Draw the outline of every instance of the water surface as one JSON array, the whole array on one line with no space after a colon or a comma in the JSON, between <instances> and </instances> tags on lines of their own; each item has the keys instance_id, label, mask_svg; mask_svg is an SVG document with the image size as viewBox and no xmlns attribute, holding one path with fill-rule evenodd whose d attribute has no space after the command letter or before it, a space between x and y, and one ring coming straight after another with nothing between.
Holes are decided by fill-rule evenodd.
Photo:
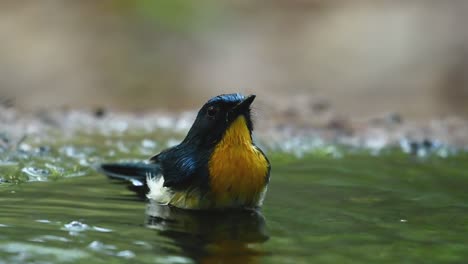
<instances>
[{"instance_id":1,"label":"water surface","mask_svg":"<svg viewBox=\"0 0 468 264\"><path fill-rule=\"evenodd\" d=\"M288 154L269 153L273 165L271 185L262 212L192 213L148 203L137 196L123 184L108 179L90 169L82 157L75 157L78 162L72 166L66 158L56 159L61 156L67 156L66 151L56 151L55 164L63 165L64 170L54 169L74 175L72 177L49 177L42 181L16 183L9 181L0 185L0 263L126 263L130 261L137 263L268 263L460 263L468 259L468 165L466 153L443 158L435 156L418 158L394 149L375 155L362 151L349 151L341 155L309 154L299 158ZM93 157L105 154L89 150L87 155ZM32 172L11 170L13 174L28 174ZM50 172L54 170L50 165L43 168ZM3 170L3 180L8 178L5 174L7 170ZM116 160L121 157L112 155Z\"/></svg>"}]
</instances>

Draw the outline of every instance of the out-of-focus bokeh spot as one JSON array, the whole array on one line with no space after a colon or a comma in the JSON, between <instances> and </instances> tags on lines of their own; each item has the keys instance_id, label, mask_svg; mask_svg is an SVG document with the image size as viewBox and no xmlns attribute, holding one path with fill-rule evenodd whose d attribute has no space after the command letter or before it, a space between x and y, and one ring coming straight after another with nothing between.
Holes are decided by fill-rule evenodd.
<instances>
[{"instance_id":1,"label":"out-of-focus bokeh spot","mask_svg":"<svg viewBox=\"0 0 468 264\"><path fill-rule=\"evenodd\" d=\"M134 111L159 109L178 110L197 108L203 101L215 94L227 92L255 93L259 95L258 109L266 112L271 108L288 110L292 105L298 109L327 104L340 112L359 117L368 117L381 113L396 111L409 118L426 119L455 115L468 116L468 36L466 30L468 3L464 1L279 1L246 0L158 1L141 0L135 1L114 0L100 1L53 1L9 1L0 3L0 99L12 101L18 108L31 109L61 107L109 107L113 109Z\"/></svg>"}]
</instances>

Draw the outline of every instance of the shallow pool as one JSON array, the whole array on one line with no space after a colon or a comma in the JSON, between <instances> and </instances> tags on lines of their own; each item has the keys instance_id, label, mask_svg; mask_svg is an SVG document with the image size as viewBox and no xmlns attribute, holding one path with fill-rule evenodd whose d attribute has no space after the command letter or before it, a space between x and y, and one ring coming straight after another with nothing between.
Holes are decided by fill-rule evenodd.
<instances>
[{"instance_id":1,"label":"shallow pool","mask_svg":"<svg viewBox=\"0 0 468 264\"><path fill-rule=\"evenodd\" d=\"M468 157L464 153L444 158L433 156L420 158L394 150L384 151L377 155L362 151L344 151L342 155L306 154L300 158L278 153L269 153L273 165L271 182L262 212L192 213L149 203L135 195L126 185L108 179L90 169L90 160L77 155L83 152L91 158L103 153L92 149L90 144L79 151L52 147L51 154L35 157L35 163L50 164L43 167L49 177L34 182L8 181L8 174L41 175L41 170L26 171L15 168L20 164L31 169L25 161L4 161L1 178L6 182L0 185L0 263L249 263L461 263L468 259ZM74 159L77 164L69 163L68 158ZM111 153L114 160L121 158ZM147 154L138 149L142 157ZM155 147L147 142L146 147ZM59 177L65 173L69 177Z\"/></svg>"}]
</instances>

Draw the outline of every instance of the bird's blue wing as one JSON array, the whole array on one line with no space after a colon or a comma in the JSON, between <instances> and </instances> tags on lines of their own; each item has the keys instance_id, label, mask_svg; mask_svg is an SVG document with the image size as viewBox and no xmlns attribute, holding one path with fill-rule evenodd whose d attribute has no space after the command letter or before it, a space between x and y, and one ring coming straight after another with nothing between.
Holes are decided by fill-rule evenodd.
<instances>
[{"instance_id":1,"label":"bird's blue wing","mask_svg":"<svg viewBox=\"0 0 468 264\"><path fill-rule=\"evenodd\" d=\"M164 178L164 187L180 187L184 186L192 181L198 174L201 162L200 157L193 149L186 147L175 147L156 156L151 159L153 162L157 162L161 167L161 171Z\"/></svg>"}]
</instances>

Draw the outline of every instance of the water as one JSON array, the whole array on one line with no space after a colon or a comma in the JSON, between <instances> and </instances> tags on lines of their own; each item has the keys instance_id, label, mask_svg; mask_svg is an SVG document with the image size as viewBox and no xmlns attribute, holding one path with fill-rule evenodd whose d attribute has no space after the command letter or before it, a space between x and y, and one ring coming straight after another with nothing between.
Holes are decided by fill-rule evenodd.
<instances>
[{"instance_id":1,"label":"water","mask_svg":"<svg viewBox=\"0 0 468 264\"><path fill-rule=\"evenodd\" d=\"M360 151L349 151L336 156L319 152L304 155L300 158L288 154L270 153L272 165L272 179L262 212L192 213L148 203L137 196L123 184L109 180L90 169L90 165L100 157L116 159L147 156L146 152L156 151L158 146L147 139L141 142L131 139L120 144L106 144L96 147L92 141L79 148L71 145L51 146L47 154L39 154L33 145L28 151L4 156L2 180L7 182L0 185L0 263L245 263L461 263L468 259L468 158L464 153L443 158L435 156L419 158L394 149L377 154ZM26 176L30 181L22 181Z\"/></svg>"}]
</instances>

